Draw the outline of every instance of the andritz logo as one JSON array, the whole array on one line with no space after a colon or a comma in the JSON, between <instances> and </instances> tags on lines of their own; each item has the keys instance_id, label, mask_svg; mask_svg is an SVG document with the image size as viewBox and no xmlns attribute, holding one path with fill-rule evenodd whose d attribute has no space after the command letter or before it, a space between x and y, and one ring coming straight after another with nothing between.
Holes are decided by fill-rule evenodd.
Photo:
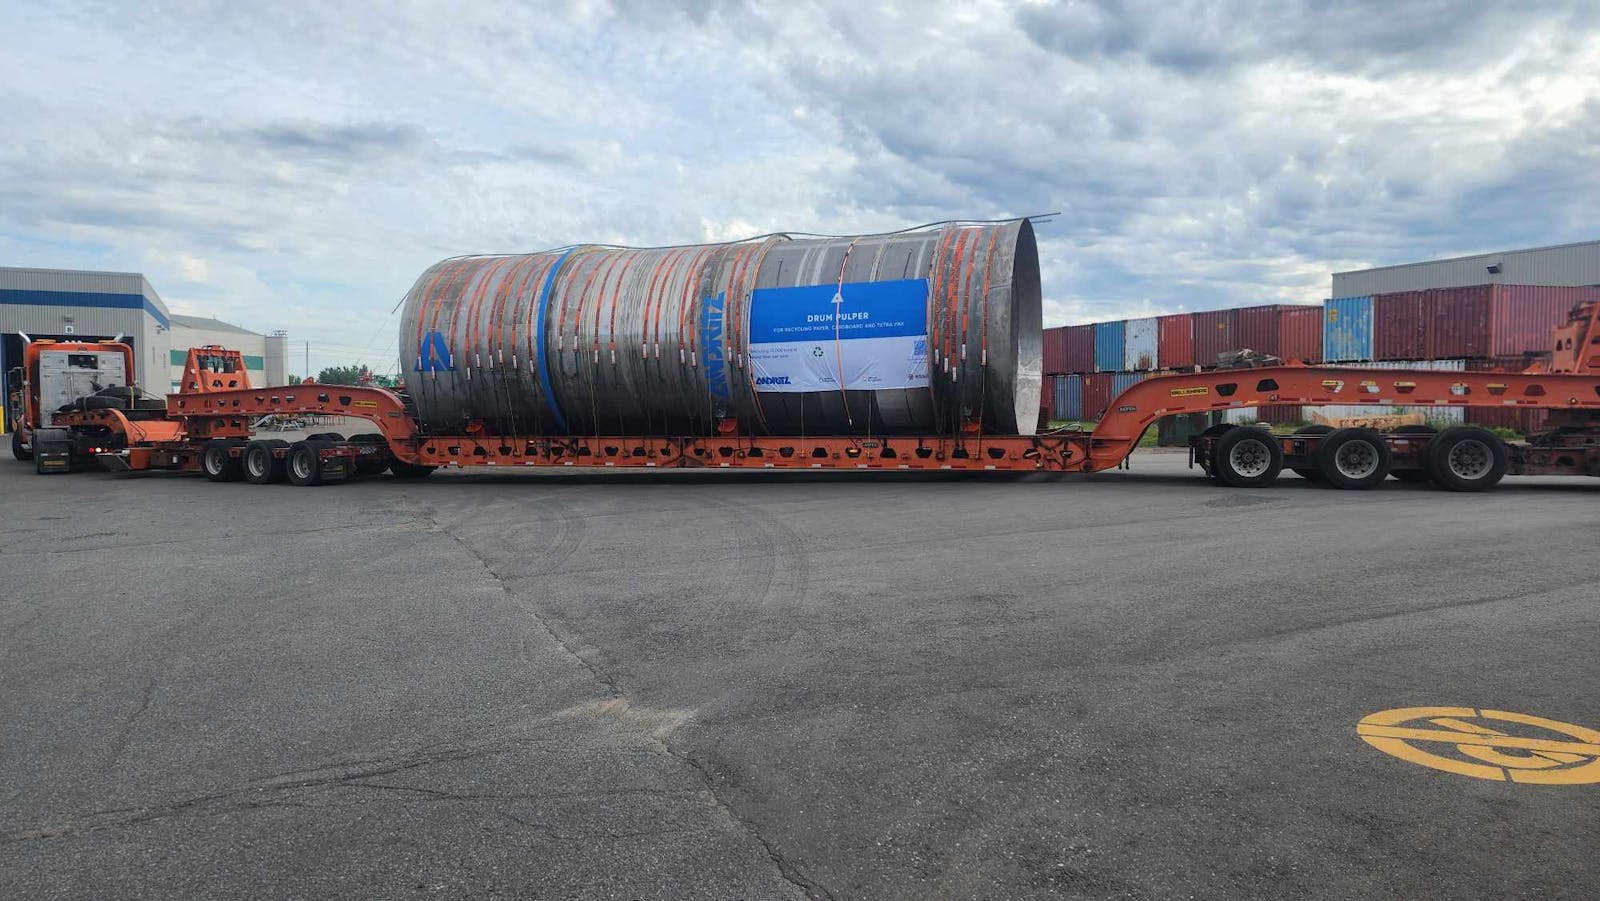
<instances>
[{"instance_id":1,"label":"andritz logo","mask_svg":"<svg viewBox=\"0 0 1600 901\"><path fill-rule=\"evenodd\" d=\"M449 349L441 333L436 330L427 333L420 344L416 369L421 372L450 371L455 370Z\"/></svg>"},{"instance_id":2,"label":"andritz logo","mask_svg":"<svg viewBox=\"0 0 1600 901\"><path fill-rule=\"evenodd\" d=\"M786 375L777 375L773 376L764 376L758 377L755 381L757 386L784 385L790 385L791 381L790 377Z\"/></svg>"}]
</instances>

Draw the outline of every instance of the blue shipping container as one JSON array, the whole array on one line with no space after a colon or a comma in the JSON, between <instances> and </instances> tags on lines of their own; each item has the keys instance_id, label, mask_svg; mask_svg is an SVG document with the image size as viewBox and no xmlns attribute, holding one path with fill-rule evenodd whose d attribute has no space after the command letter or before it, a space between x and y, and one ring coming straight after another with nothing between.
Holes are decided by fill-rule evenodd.
<instances>
[{"instance_id":1,"label":"blue shipping container","mask_svg":"<svg viewBox=\"0 0 1600 901\"><path fill-rule=\"evenodd\" d=\"M1113 372L1123 369L1125 350L1125 321L1119 321L1098 323L1095 328L1095 370L1102 372Z\"/></svg>"},{"instance_id":2,"label":"blue shipping container","mask_svg":"<svg viewBox=\"0 0 1600 901\"><path fill-rule=\"evenodd\" d=\"M1323 359L1327 362L1361 361L1373 359L1373 300L1371 296L1332 298L1324 302L1323 312Z\"/></svg>"},{"instance_id":3,"label":"blue shipping container","mask_svg":"<svg viewBox=\"0 0 1600 901\"><path fill-rule=\"evenodd\" d=\"M1053 418L1062 421L1074 421L1082 419L1082 375L1061 375L1056 377L1055 410Z\"/></svg>"},{"instance_id":4,"label":"blue shipping container","mask_svg":"<svg viewBox=\"0 0 1600 901\"><path fill-rule=\"evenodd\" d=\"M1149 374L1142 372L1121 372L1113 374L1112 379L1111 392L1113 401L1125 391L1131 387L1147 378Z\"/></svg>"}]
</instances>

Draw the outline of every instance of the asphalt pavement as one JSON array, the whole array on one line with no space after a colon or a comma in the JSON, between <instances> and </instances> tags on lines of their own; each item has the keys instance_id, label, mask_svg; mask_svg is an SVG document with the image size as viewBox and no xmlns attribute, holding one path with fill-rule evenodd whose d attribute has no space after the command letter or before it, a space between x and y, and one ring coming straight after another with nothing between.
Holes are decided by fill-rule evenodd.
<instances>
[{"instance_id":1,"label":"asphalt pavement","mask_svg":"<svg viewBox=\"0 0 1600 901\"><path fill-rule=\"evenodd\" d=\"M1139 453L1131 470L1088 476L879 476L815 473L441 473L418 483L382 478L317 488L213 484L192 475L41 475L0 462L0 872L7 898L1258 899L1594 898L1600 895L1600 782L1581 781L1600 757L1579 726L1600 730L1600 479L1514 479L1482 496L1390 483L1370 493L1334 492L1290 476L1268 490L1226 490L1186 470L1183 455ZM1356 727L1366 717L1408 707L1402 726Z\"/></svg>"}]
</instances>

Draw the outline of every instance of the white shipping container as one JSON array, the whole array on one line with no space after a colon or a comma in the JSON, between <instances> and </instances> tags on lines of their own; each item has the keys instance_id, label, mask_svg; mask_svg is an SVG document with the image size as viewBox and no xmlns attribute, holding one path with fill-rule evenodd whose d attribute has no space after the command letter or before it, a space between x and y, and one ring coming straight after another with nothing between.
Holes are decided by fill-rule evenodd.
<instances>
[{"instance_id":1,"label":"white shipping container","mask_svg":"<svg viewBox=\"0 0 1600 901\"><path fill-rule=\"evenodd\" d=\"M1158 351L1159 340L1158 319L1154 318L1126 320L1124 330L1124 371L1152 371L1159 368Z\"/></svg>"},{"instance_id":2,"label":"white shipping container","mask_svg":"<svg viewBox=\"0 0 1600 901\"><path fill-rule=\"evenodd\" d=\"M1372 416L1419 413L1431 421L1452 424L1465 423L1465 407L1444 407L1432 405L1371 405L1343 406L1328 405L1324 406L1306 406L1302 408L1302 418L1310 422L1315 413L1327 417ZM1336 364L1341 368L1364 369L1392 369L1422 371L1466 371L1466 360L1352 362Z\"/></svg>"}]
</instances>

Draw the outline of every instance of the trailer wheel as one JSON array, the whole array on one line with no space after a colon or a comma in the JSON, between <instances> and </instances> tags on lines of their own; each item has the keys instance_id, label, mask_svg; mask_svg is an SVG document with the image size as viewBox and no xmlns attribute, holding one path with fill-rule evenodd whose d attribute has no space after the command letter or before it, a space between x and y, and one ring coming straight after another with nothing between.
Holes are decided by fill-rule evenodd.
<instances>
[{"instance_id":1,"label":"trailer wheel","mask_svg":"<svg viewBox=\"0 0 1600 901\"><path fill-rule=\"evenodd\" d=\"M1452 427L1439 434L1431 443L1427 452L1428 472L1435 483L1451 491L1481 491L1497 485L1505 474L1508 460L1505 445L1491 433L1478 427Z\"/></svg>"},{"instance_id":2,"label":"trailer wheel","mask_svg":"<svg viewBox=\"0 0 1600 901\"><path fill-rule=\"evenodd\" d=\"M1267 429L1252 427L1239 427L1227 431L1217 440L1214 466L1218 480L1230 486L1245 488L1266 486L1276 480L1283 467L1283 453L1280 440Z\"/></svg>"},{"instance_id":3,"label":"trailer wheel","mask_svg":"<svg viewBox=\"0 0 1600 901\"><path fill-rule=\"evenodd\" d=\"M1425 483L1431 481L1426 465L1426 457L1425 452L1419 456L1423 464L1421 468L1407 469L1392 469L1390 475L1398 481L1413 484ZM1396 428L1392 434L1413 437L1424 437L1431 438L1439 433L1437 429L1424 425L1407 425Z\"/></svg>"},{"instance_id":4,"label":"trailer wheel","mask_svg":"<svg viewBox=\"0 0 1600 901\"><path fill-rule=\"evenodd\" d=\"M265 439L250 442L246 447L242 456L244 479L252 484L267 484L283 481L286 474L285 460L274 456L274 450L289 447L287 442L276 439Z\"/></svg>"},{"instance_id":5,"label":"trailer wheel","mask_svg":"<svg viewBox=\"0 0 1600 901\"><path fill-rule=\"evenodd\" d=\"M367 445L380 447L384 449L384 453L355 458L355 468L358 475L367 476L380 474L389 468L390 462L387 450L387 440L379 433L365 433L350 436L348 443L354 445Z\"/></svg>"},{"instance_id":6,"label":"trailer wheel","mask_svg":"<svg viewBox=\"0 0 1600 901\"><path fill-rule=\"evenodd\" d=\"M1319 436L1326 436L1334 431L1333 427L1320 424L1314 424L1297 428L1290 437ZM1322 473L1314 467L1302 467L1291 469L1295 474L1308 481L1320 482L1323 478Z\"/></svg>"},{"instance_id":7,"label":"trailer wheel","mask_svg":"<svg viewBox=\"0 0 1600 901\"><path fill-rule=\"evenodd\" d=\"M1316 455L1317 466L1324 479L1333 487L1350 490L1372 488L1387 478L1391 464L1391 454L1386 440L1379 434L1369 429L1359 428L1345 428L1334 431L1320 442Z\"/></svg>"},{"instance_id":8,"label":"trailer wheel","mask_svg":"<svg viewBox=\"0 0 1600 901\"><path fill-rule=\"evenodd\" d=\"M12 430L11 439L12 452L15 460L25 462L31 460L33 456L31 449L25 446L22 439L22 432L20 428Z\"/></svg>"},{"instance_id":9,"label":"trailer wheel","mask_svg":"<svg viewBox=\"0 0 1600 901\"><path fill-rule=\"evenodd\" d=\"M327 445L323 441L298 441L291 445L286 455L286 468L288 480L293 484L299 486L313 486L322 484L323 480L322 464L320 454L321 449Z\"/></svg>"},{"instance_id":10,"label":"trailer wheel","mask_svg":"<svg viewBox=\"0 0 1600 901\"><path fill-rule=\"evenodd\" d=\"M438 467L412 464L395 459L390 461L389 468L394 477L401 479L415 479L424 478L431 474Z\"/></svg>"},{"instance_id":11,"label":"trailer wheel","mask_svg":"<svg viewBox=\"0 0 1600 901\"><path fill-rule=\"evenodd\" d=\"M238 481L244 475L240 458L232 456L231 451L238 443L228 439L212 439L203 446L200 460L202 469L208 479L214 482Z\"/></svg>"},{"instance_id":12,"label":"trailer wheel","mask_svg":"<svg viewBox=\"0 0 1600 901\"><path fill-rule=\"evenodd\" d=\"M307 435L304 440L309 441L320 441L334 443L341 443L347 440L341 433L333 432L327 432L325 433L315 433Z\"/></svg>"}]
</instances>

